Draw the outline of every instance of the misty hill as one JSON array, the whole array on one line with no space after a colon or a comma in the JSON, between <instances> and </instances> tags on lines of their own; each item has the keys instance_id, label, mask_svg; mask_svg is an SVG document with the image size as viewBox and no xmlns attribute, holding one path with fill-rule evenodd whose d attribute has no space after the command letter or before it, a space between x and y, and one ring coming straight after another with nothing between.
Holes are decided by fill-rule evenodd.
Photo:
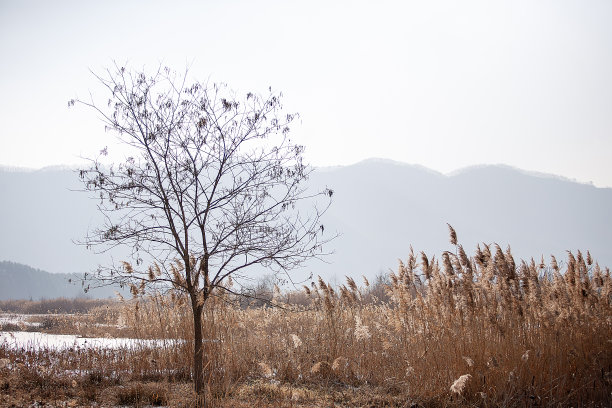
<instances>
[{"instance_id":1,"label":"misty hill","mask_svg":"<svg viewBox=\"0 0 612 408\"><path fill-rule=\"evenodd\" d=\"M566 250L590 250L594 258L603 265L612 266L612 189L596 187L550 176L529 173L506 166L484 166L468 168L450 175L444 175L419 166L408 165L385 160L368 160L351 166L317 169L310 179L314 187L328 186L334 190L334 201L324 219L326 231L338 231L341 235L329 247L336 252L326 262L313 261L306 266L300 276L310 272L328 278L335 276L341 281L345 275L373 277L378 272L396 268L398 259L406 259L411 244L415 250L438 255L445 250L453 250L448 241L447 221L457 230L459 240L469 254L480 242L500 244L504 248L510 244L516 259L554 255L563 260ZM95 206L98 201L77 190L81 187L76 173L70 169L53 168L31 172L0 170L0 258L30 265L53 272L85 272L109 261L112 255L116 261L124 258L126 252L98 255L72 243L101 222Z\"/></svg>"},{"instance_id":2,"label":"misty hill","mask_svg":"<svg viewBox=\"0 0 612 408\"><path fill-rule=\"evenodd\" d=\"M81 239L86 235L88 228L100 223L101 219L97 212L96 201L78 190L83 188L74 170L58 167L32 171L0 169L0 260L8 260L28 265L54 273L90 272L97 264L98 259L83 247L75 245L74 241Z\"/></svg>"},{"instance_id":3,"label":"misty hill","mask_svg":"<svg viewBox=\"0 0 612 408\"><path fill-rule=\"evenodd\" d=\"M506 166L483 166L468 168L448 176L420 167L384 160L372 159L350 166L320 170L311 180L318 185L326 184L335 190L334 202L328 213L330 226L336 228L343 234L335 243L338 252L329 259L333 264L326 269L330 272L335 271L341 277L346 274L364 273L368 275L374 272L397 267L397 258L406 259L411 244L415 250L438 255L445 250L454 250L449 242L447 222L457 230L459 241L470 254L480 242L500 244L504 248L510 244L517 259L555 255L560 261L566 258L566 250L590 250L594 258L604 265L612 265L612 210L612 189L577 183L556 177L529 173Z\"/></svg>"},{"instance_id":4,"label":"misty hill","mask_svg":"<svg viewBox=\"0 0 612 408\"><path fill-rule=\"evenodd\" d=\"M114 291L109 288L101 288L91 289L85 294L81 285L82 275L78 274L53 274L21 264L4 261L0 263L0 296L0 300L19 299L29 299L36 300L63 297L69 298L78 297L101 298L114 297Z\"/></svg>"}]
</instances>

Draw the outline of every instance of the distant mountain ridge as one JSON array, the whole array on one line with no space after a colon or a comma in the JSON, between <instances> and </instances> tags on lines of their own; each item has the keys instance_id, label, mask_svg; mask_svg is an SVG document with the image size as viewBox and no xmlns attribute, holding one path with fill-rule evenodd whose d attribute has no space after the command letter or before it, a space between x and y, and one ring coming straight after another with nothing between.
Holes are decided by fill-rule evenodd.
<instances>
[{"instance_id":1,"label":"distant mountain ridge","mask_svg":"<svg viewBox=\"0 0 612 408\"><path fill-rule=\"evenodd\" d=\"M19 172L28 173L35 172L56 171L60 171L64 170L73 171L77 170L80 167L76 165L55 165L45 166L41 168L35 168L15 166L1 165L0 163L0 172L4 171L11 172Z\"/></svg>"},{"instance_id":2,"label":"distant mountain ridge","mask_svg":"<svg viewBox=\"0 0 612 408\"><path fill-rule=\"evenodd\" d=\"M490 167L500 168L504 168L529 176L538 177L540 178L553 179L573 183L586 185L593 186L597 188L607 188L605 187L597 187L591 182L583 182L563 176L550 173L528 170L521 169L513 166L502 164L494 164L484 165L474 165L461 168L451 172L447 173L446 176L451 177L457 176L463 173Z\"/></svg>"},{"instance_id":3,"label":"distant mountain ridge","mask_svg":"<svg viewBox=\"0 0 612 408\"><path fill-rule=\"evenodd\" d=\"M0 295L0 300L19 299L30 299L34 300L58 298L61 297L71 298L78 297L105 298L114 296L114 291L109 288L100 288L90 289L86 294L84 288L81 284L83 275L79 274L53 274L21 264L7 261L0 261Z\"/></svg>"},{"instance_id":4,"label":"distant mountain ridge","mask_svg":"<svg viewBox=\"0 0 612 408\"><path fill-rule=\"evenodd\" d=\"M298 274L298 279L311 273L342 281L345 275L371 277L379 272L397 268L397 259L406 259L411 245L416 250L439 256L443 250L455 250L448 242L447 222L456 229L459 241L470 255L478 243L497 243L504 248L511 244L516 260L554 256L561 260L566 257L565 251L589 250L601 266L612 266L612 188L601 188L549 175L536 174L504 165L490 165L470 167L447 175L419 166L378 159L371 159L352 165L316 169L310 177L312 189L328 187L334 190L333 203L323 220L326 233L338 231L341 235L326 248L335 252L323 262L312 260ZM34 266L52 272L85 272L94 270L98 265L125 259L127 250L97 255L74 243L85 236L88 229L100 225L102 219L96 207L99 200L84 193L76 171L64 168L48 168L43 171L5 171L0 168L0 258Z\"/></svg>"},{"instance_id":5,"label":"distant mountain ridge","mask_svg":"<svg viewBox=\"0 0 612 408\"><path fill-rule=\"evenodd\" d=\"M474 166L448 175L415 166L384 160L367 160L362 162L312 175L313 184L320 186L328 185L335 191L334 202L327 215L330 226L337 225L344 234L335 242L336 252L330 259L333 265L342 265L340 279L348 270L365 274L397 268L397 259L406 259L411 244L416 251L424 251L430 255L440 255L442 251L455 249L449 244L447 222L457 230L460 243L470 255L479 243L498 243L503 248L510 245L517 260L543 257L547 260L552 253L560 260L566 259L566 250L589 250L602 266L612 266L612 210L612 188L601 188L588 184L573 182L556 176L537 174L503 165Z\"/></svg>"}]
</instances>

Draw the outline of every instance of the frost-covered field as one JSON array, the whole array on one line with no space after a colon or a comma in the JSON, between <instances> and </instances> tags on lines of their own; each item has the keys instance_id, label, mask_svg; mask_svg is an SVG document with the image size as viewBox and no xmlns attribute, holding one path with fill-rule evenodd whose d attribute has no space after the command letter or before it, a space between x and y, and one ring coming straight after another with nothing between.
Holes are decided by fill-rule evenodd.
<instances>
[{"instance_id":1,"label":"frost-covered field","mask_svg":"<svg viewBox=\"0 0 612 408\"><path fill-rule=\"evenodd\" d=\"M0 345L4 345L14 349L29 349L27 350L39 349L58 350L95 348L106 349L137 348L150 348L168 346L172 346L178 342L170 340L152 340L121 338L86 338L73 335L65 335L49 334L37 332L0 332Z\"/></svg>"},{"instance_id":2,"label":"frost-covered field","mask_svg":"<svg viewBox=\"0 0 612 408\"><path fill-rule=\"evenodd\" d=\"M46 315L30 315L7 313L0 313L0 326L7 324L13 324L26 327L29 326L33 327L37 327L42 324L39 322L31 322L30 319L37 317L43 317Z\"/></svg>"}]
</instances>

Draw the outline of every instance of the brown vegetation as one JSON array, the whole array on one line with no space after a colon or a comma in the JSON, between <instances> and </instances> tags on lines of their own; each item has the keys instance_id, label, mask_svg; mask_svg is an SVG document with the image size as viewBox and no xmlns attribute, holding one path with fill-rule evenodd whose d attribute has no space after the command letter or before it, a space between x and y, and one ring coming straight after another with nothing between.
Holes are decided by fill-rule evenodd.
<instances>
[{"instance_id":1,"label":"brown vegetation","mask_svg":"<svg viewBox=\"0 0 612 408\"><path fill-rule=\"evenodd\" d=\"M8 300L0 301L0 312L22 314L46 314L50 313L59 314L63 314L86 313L93 309L114 303L112 300L77 298L56 298L54 299L43 299L35 301L29 300Z\"/></svg>"},{"instance_id":2,"label":"brown vegetation","mask_svg":"<svg viewBox=\"0 0 612 408\"><path fill-rule=\"evenodd\" d=\"M221 406L505 406L608 406L612 389L612 280L609 271L593 263L589 254L568 254L567 263L561 268L554 257L549 265L533 261L516 263L509 250L484 245L470 259L459 244L455 251L442 254L440 261L412 253L389 278L389 283L359 285L351 278L337 288L321 280L299 293L276 295L271 306L243 307L228 295L211 299L204 312L204 378L209 404ZM51 388L62 388L64 401L76 400L78 404L105 403L112 404L190 406L186 382L191 377L191 343L170 342L164 347L127 349L118 351L72 350L61 352L14 350L0 345L0 359L7 359L0 372L1 405L20 392L31 398L47 399ZM180 305L188 299L176 296L154 296L118 302L106 317L122 327L109 329L109 335L128 334L139 338L190 339L193 331L188 310ZM384 288L384 300L372 295Z\"/></svg>"}]
</instances>

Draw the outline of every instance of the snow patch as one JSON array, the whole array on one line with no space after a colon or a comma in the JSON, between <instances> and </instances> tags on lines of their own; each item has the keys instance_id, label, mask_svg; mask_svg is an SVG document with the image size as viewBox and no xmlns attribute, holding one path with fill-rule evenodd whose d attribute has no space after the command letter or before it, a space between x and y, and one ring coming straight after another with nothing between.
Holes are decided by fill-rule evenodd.
<instances>
[{"instance_id":1,"label":"snow patch","mask_svg":"<svg viewBox=\"0 0 612 408\"><path fill-rule=\"evenodd\" d=\"M166 346L175 346L183 342L183 340L138 339L124 338L86 338L73 335L63 335L49 334L37 332L0 332L0 346L16 349L29 349L37 350L41 349L54 350L58 351L73 348L85 349L92 348L96 349L149 348L153 348Z\"/></svg>"}]
</instances>

